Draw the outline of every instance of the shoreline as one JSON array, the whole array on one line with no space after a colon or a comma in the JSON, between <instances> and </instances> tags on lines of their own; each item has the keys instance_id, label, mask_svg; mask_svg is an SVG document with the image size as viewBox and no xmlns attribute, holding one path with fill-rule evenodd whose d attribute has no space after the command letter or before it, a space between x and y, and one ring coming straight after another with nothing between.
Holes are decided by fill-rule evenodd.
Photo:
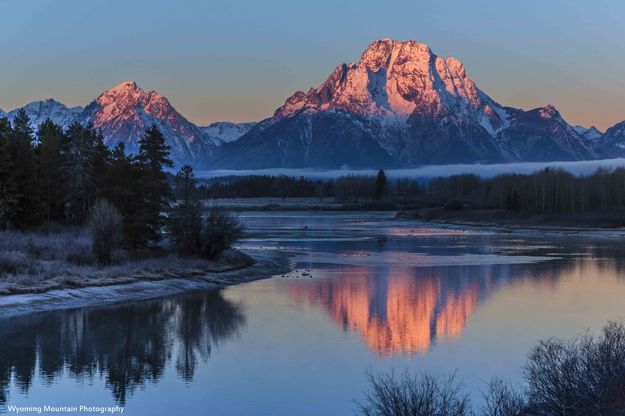
<instances>
[{"instance_id":1,"label":"shoreline","mask_svg":"<svg viewBox=\"0 0 625 416\"><path fill-rule=\"evenodd\" d=\"M290 270L289 252L252 250L244 252L254 260L252 264L238 268L220 271L191 274L187 277L165 278L154 280L142 280L116 284L87 286L79 288L65 288L55 289L43 292L32 292L4 295L0 296L0 319L26 314L55 310L59 310L143 300L169 296L197 290L215 289L269 278L275 275L286 273Z\"/></svg>"},{"instance_id":2,"label":"shoreline","mask_svg":"<svg viewBox=\"0 0 625 416\"><path fill-rule=\"evenodd\" d=\"M553 225L545 224L513 223L511 222L491 220L479 220L463 219L459 215L446 217L427 217L419 216L413 211L399 211L395 217L396 220L415 221L440 225L454 226L487 230L504 233L529 234L535 234L539 233L543 235L556 236L584 236L604 239L625 238L625 227L606 227L570 226L554 224Z\"/></svg>"}]
</instances>

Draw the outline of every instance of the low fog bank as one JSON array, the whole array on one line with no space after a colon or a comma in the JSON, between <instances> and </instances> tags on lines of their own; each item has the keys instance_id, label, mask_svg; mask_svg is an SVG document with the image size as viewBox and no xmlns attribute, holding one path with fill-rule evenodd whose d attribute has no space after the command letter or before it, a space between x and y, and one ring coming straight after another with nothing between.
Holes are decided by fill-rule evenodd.
<instances>
[{"instance_id":1,"label":"low fog bank","mask_svg":"<svg viewBox=\"0 0 625 416\"><path fill-rule=\"evenodd\" d=\"M590 175L599 168L613 169L619 167L625 167L625 158L612 159L581 161L544 162L530 162L486 165L478 164L433 165L407 169L393 169L385 170L387 176L391 178L423 178L442 177L465 173L475 174L487 178L506 173L514 173L529 174L547 167L556 167L564 169L576 175ZM209 170L197 172L198 178L205 179L228 176L271 175L269 176L284 175L294 177L303 176L312 179L331 179L351 174L375 175L377 170L365 170L345 169L323 170L309 168L291 169L277 168L273 169L245 170Z\"/></svg>"}]
</instances>

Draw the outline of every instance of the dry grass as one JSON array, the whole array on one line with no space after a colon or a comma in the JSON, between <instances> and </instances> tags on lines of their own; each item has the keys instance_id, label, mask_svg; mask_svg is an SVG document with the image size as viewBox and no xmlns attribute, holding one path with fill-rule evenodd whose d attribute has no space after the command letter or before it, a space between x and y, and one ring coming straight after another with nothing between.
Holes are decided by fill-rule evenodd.
<instances>
[{"instance_id":1,"label":"dry grass","mask_svg":"<svg viewBox=\"0 0 625 416\"><path fill-rule=\"evenodd\" d=\"M92 253L89 233L87 229L49 227L29 232L9 231L0 232L0 295L43 292L48 290L75 287L97 286L127 283L143 280L160 280L165 278L190 277L228 270L246 265L247 260L241 257L218 261L211 261L199 259L184 259L172 254L153 255L139 259L130 258L125 251L118 250L113 253L112 264L102 267Z\"/></svg>"}]
</instances>

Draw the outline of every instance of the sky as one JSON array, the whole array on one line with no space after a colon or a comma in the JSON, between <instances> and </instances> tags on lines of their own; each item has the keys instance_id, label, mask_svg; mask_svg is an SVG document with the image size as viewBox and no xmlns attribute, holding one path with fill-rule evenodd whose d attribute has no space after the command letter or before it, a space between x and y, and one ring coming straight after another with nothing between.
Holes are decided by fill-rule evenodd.
<instances>
[{"instance_id":1,"label":"sky","mask_svg":"<svg viewBox=\"0 0 625 416\"><path fill-rule=\"evenodd\" d=\"M570 123L605 128L625 119L625 9L625 2L602 0L585 1L565 0L535 1L445 0L376 1L334 0L299 1L287 0L210 0L206 1L116 0L0 0L0 109L9 110L39 99L54 98L70 106L87 104L101 92L129 78L147 91L156 90L167 97L180 113L201 126L217 120L254 121L269 117L293 92L319 86L339 63L354 62L374 39L389 38L427 43L438 56L453 55L465 63L467 73L483 91L502 104L527 109L553 103Z\"/></svg>"}]
</instances>

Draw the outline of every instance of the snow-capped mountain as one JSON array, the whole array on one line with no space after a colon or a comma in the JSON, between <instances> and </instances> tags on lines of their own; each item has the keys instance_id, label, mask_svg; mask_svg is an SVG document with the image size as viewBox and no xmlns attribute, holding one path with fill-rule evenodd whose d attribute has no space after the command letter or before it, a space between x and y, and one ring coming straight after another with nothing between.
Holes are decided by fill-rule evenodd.
<instances>
[{"instance_id":1,"label":"snow-capped mountain","mask_svg":"<svg viewBox=\"0 0 625 416\"><path fill-rule=\"evenodd\" d=\"M216 151L213 166L235 168L296 167L339 167L345 165L352 167L411 166L429 163L485 162L528 160L574 160L595 158L597 154L552 106L528 111L502 106L478 88L468 76L463 64L454 57L443 58L434 54L428 46L414 41L397 41L386 39L373 42L356 63L339 65L322 85L307 92L297 91L268 119L261 122L234 143L225 144Z\"/></svg>"},{"instance_id":2,"label":"snow-capped mountain","mask_svg":"<svg viewBox=\"0 0 625 416\"><path fill-rule=\"evenodd\" d=\"M596 159L598 155L593 146L585 141L584 137L564 120L554 106L549 105L545 107L527 111L512 109L508 109L510 116L510 126L499 133L497 138L506 160L527 161L544 161Z\"/></svg>"},{"instance_id":3,"label":"snow-capped mountain","mask_svg":"<svg viewBox=\"0 0 625 416\"><path fill-rule=\"evenodd\" d=\"M138 87L134 81L125 81L104 92L84 108L80 107L69 108L60 102L51 99L31 103L23 107L30 119L31 128L36 131L39 125L48 118L64 128L75 122L92 126L103 134L107 144L112 147L120 142L124 142L129 152L137 152L138 143L146 128L154 124L160 129L171 149L172 159L178 164L190 164L205 167L216 147L226 142L234 141L250 129L254 123L237 124L224 122L214 124L205 128L200 128L178 113L168 100L154 91L147 92ZM8 117L11 123L20 108L7 113L0 112L0 117Z\"/></svg>"},{"instance_id":4,"label":"snow-capped mountain","mask_svg":"<svg viewBox=\"0 0 625 416\"><path fill-rule=\"evenodd\" d=\"M199 127L189 121L176 111L167 99L154 91L146 92L140 88L132 81L126 81L104 92L84 109L80 117L83 124L92 123L94 128L103 134L108 145L112 146L123 141L130 152L135 152L138 148L138 142L147 128L154 124L158 127L165 137L171 149L173 159L187 163L205 160L211 155L215 145L207 139Z\"/></svg>"},{"instance_id":5,"label":"snow-capped mountain","mask_svg":"<svg viewBox=\"0 0 625 416\"><path fill-rule=\"evenodd\" d=\"M216 122L205 127L201 127L201 129L217 146L227 142L233 142L245 134L254 127L258 123L254 122L236 123L224 121L222 122Z\"/></svg>"},{"instance_id":6,"label":"snow-capped mountain","mask_svg":"<svg viewBox=\"0 0 625 416\"><path fill-rule=\"evenodd\" d=\"M619 157L625 157L625 121L622 121L607 129L606 131L598 140L597 148L601 155L612 158Z\"/></svg>"},{"instance_id":7,"label":"snow-capped mountain","mask_svg":"<svg viewBox=\"0 0 625 416\"><path fill-rule=\"evenodd\" d=\"M30 120L30 125L32 129L36 131L39 125L49 118L51 120L56 124L64 128L68 127L72 123L77 120L83 111L83 107L77 107L69 108L63 104L53 99L44 100L33 102L23 107ZM8 118L11 123L20 109L15 109L8 113Z\"/></svg>"},{"instance_id":8,"label":"snow-capped mountain","mask_svg":"<svg viewBox=\"0 0 625 416\"><path fill-rule=\"evenodd\" d=\"M574 125L573 129L584 138L587 142L592 143L596 142L604 134L598 130L594 125L588 128L584 126L578 125Z\"/></svg>"}]
</instances>

